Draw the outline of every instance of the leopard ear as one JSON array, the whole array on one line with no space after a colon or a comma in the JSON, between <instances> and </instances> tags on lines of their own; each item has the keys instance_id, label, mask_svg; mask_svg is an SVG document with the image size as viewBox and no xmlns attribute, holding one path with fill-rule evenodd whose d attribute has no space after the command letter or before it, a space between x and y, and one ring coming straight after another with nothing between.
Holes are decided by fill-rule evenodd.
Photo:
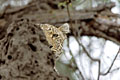
<instances>
[{"instance_id":1,"label":"leopard ear","mask_svg":"<svg viewBox=\"0 0 120 80\"><path fill-rule=\"evenodd\" d=\"M64 24L59 27L59 29L64 33L70 33L69 24L67 23Z\"/></svg>"}]
</instances>

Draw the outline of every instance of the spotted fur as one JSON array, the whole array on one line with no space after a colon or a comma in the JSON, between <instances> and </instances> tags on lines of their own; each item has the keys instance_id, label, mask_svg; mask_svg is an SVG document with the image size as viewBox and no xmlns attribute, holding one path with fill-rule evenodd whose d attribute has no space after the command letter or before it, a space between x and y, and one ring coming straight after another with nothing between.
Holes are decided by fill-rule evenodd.
<instances>
[{"instance_id":1,"label":"spotted fur","mask_svg":"<svg viewBox=\"0 0 120 80\"><path fill-rule=\"evenodd\" d=\"M66 34L70 32L69 29L69 25L66 23L64 24L58 28L52 25L48 24L41 24L40 26L44 33L48 42L51 46L50 45L51 50L55 53L56 57L58 58L63 51L62 49L64 40L67 38L66 35Z\"/></svg>"}]
</instances>

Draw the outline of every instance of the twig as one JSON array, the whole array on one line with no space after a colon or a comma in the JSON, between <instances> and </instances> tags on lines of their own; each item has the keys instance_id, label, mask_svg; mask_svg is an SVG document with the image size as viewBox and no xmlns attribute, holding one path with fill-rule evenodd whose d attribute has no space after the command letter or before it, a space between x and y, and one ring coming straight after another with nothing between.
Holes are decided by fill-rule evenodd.
<instances>
[{"instance_id":1,"label":"twig","mask_svg":"<svg viewBox=\"0 0 120 80\"><path fill-rule=\"evenodd\" d=\"M67 7L67 11L70 23L71 28L73 28L72 21L69 9L69 4L70 0L66 0L67 4L66 3ZM75 65L77 65L77 64L71 51L69 47L69 43L68 44L69 51L71 55L74 60ZM78 69L80 74L82 78L82 80L85 80L84 77L79 69ZM69 38L68 37L68 42L69 42ZM78 75L78 77L79 77L79 76Z\"/></svg>"},{"instance_id":2,"label":"twig","mask_svg":"<svg viewBox=\"0 0 120 80\"><path fill-rule=\"evenodd\" d=\"M85 48L82 44L83 43L80 43L76 37L75 38L79 45L81 45L83 49L89 58L94 61L97 61L99 65L98 72L99 72L98 75L98 79L96 80L99 80L100 74L100 65L101 63L99 59L93 59L89 54ZM69 5L67 3L67 8L68 16L70 20L71 29L72 27L73 29L72 21L69 9ZM73 31L74 36L76 36L76 35Z\"/></svg>"},{"instance_id":3,"label":"twig","mask_svg":"<svg viewBox=\"0 0 120 80\"><path fill-rule=\"evenodd\" d=\"M98 79L96 80L99 80L100 75L100 71L101 61L99 59L95 59L91 57L86 49L83 44L79 42L77 38L75 36L75 38L79 45L82 45L80 46L84 49L83 50L92 61L97 61L98 63Z\"/></svg>"},{"instance_id":4,"label":"twig","mask_svg":"<svg viewBox=\"0 0 120 80\"><path fill-rule=\"evenodd\" d=\"M119 67L115 69L114 69L111 71L109 72L111 73L117 70L120 70L120 67Z\"/></svg>"},{"instance_id":5,"label":"twig","mask_svg":"<svg viewBox=\"0 0 120 80\"><path fill-rule=\"evenodd\" d=\"M93 59L89 54L83 45L78 41L78 39L75 37L76 40L78 42L78 44L82 46L83 49L89 58L94 61L97 61L99 65L98 71L99 71L99 73L98 73L98 79L97 80L99 80L99 77L100 77L100 60L99 59ZM68 12L68 16L70 21L70 26L71 26L71 28L73 28L73 25L72 25L72 19L71 19L70 11L69 11L69 4L67 4L67 12ZM84 79L83 75L82 74L81 71L79 71L81 73L81 76ZM76 36L76 34L73 32L74 36ZM71 50L70 51L71 51ZM70 52L71 53L71 52Z\"/></svg>"},{"instance_id":6,"label":"twig","mask_svg":"<svg viewBox=\"0 0 120 80\"><path fill-rule=\"evenodd\" d=\"M101 73L99 74L104 76L108 74L109 73L110 73L111 68L112 68L115 61L117 57L120 52L120 46L119 49L111 65L106 73Z\"/></svg>"},{"instance_id":7,"label":"twig","mask_svg":"<svg viewBox=\"0 0 120 80\"><path fill-rule=\"evenodd\" d=\"M77 67L77 64L75 60L71 50L69 44L70 44L69 40L69 36L67 40L67 44L71 57L72 55L73 62ZM82 80L84 80L84 78L80 70L79 72L82 78ZM76 74L78 78L80 77ZM77 68L78 70L78 67Z\"/></svg>"}]
</instances>

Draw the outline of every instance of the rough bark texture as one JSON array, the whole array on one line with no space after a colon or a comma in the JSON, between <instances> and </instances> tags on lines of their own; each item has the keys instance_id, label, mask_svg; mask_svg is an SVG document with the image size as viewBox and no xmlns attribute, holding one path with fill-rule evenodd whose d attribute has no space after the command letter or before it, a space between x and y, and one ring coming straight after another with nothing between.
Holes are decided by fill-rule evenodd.
<instances>
[{"instance_id":1,"label":"rough bark texture","mask_svg":"<svg viewBox=\"0 0 120 80\"><path fill-rule=\"evenodd\" d=\"M64 77L58 76L54 69L54 66L55 56L51 51L43 33L43 32L40 27L35 25L28 19L19 19L21 20L17 20L11 23L8 28L6 34L4 38L0 40L0 80L57 80L69 80L69 79Z\"/></svg>"},{"instance_id":2,"label":"rough bark texture","mask_svg":"<svg viewBox=\"0 0 120 80\"><path fill-rule=\"evenodd\" d=\"M120 31L119 27L120 25L117 21L119 17L119 15L111 12L111 8L115 6L115 4L113 3L109 3L107 4L97 5L99 6L91 9L87 9L79 11L70 11L72 22L72 23L74 27L71 28L71 35L74 35L79 32L81 33L81 35L93 36L102 37L108 40L114 41L115 43L120 44L120 39L119 35ZM53 1L49 0L41 1L43 0L37 1L35 0L30 3L30 4L25 6L12 8L9 6L7 6L4 12L1 16L1 18L0 22L3 22L7 24L3 25L2 23L2 26L4 26L4 30L0 30L1 35L0 36L1 39L5 34L5 31L3 31L7 28L8 24L15 20L17 18L25 17L30 19L34 21L36 22L34 23L47 23L55 25L60 25L66 22L70 22L69 19L68 14L66 10L60 10L57 5L58 5L59 1ZM114 19L116 21L111 21ZM80 32L81 31L83 32Z\"/></svg>"}]
</instances>

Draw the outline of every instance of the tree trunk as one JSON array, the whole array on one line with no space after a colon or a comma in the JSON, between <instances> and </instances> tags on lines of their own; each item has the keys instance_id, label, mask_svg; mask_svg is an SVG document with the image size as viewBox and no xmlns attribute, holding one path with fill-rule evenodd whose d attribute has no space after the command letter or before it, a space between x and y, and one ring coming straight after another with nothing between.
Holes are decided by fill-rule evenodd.
<instances>
[{"instance_id":1,"label":"tree trunk","mask_svg":"<svg viewBox=\"0 0 120 80\"><path fill-rule=\"evenodd\" d=\"M68 78L67 77L57 76L59 75L55 72L54 68L55 62L54 64L55 59L55 55L51 51L43 33L43 32L40 27L35 25L33 22L28 19L23 19L17 20L15 21L10 24L8 28L5 36L0 42L0 79L3 80L68 80Z\"/></svg>"}]
</instances>

